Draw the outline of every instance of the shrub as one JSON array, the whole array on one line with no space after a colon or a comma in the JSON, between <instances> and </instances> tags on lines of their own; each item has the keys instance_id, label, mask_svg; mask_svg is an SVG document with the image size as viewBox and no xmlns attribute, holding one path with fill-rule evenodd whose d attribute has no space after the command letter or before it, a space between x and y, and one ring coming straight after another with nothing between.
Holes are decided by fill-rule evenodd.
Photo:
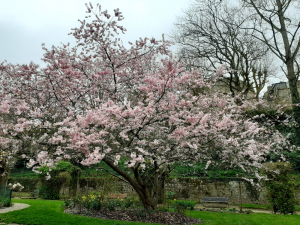
<instances>
[{"instance_id":1,"label":"shrub","mask_svg":"<svg viewBox=\"0 0 300 225\"><path fill-rule=\"evenodd\" d=\"M84 196L78 195L73 198L72 199L73 203L74 201L74 206L79 205L81 205L83 200L82 201L82 197Z\"/></svg>"},{"instance_id":2,"label":"shrub","mask_svg":"<svg viewBox=\"0 0 300 225\"><path fill-rule=\"evenodd\" d=\"M244 212L248 214L255 213L251 210L245 210Z\"/></svg>"},{"instance_id":3,"label":"shrub","mask_svg":"<svg viewBox=\"0 0 300 225\"><path fill-rule=\"evenodd\" d=\"M106 202L105 203L105 208L106 208L110 211L115 211L116 205L117 207L116 201L108 201Z\"/></svg>"},{"instance_id":4,"label":"shrub","mask_svg":"<svg viewBox=\"0 0 300 225\"><path fill-rule=\"evenodd\" d=\"M43 166L38 169L40 175L39 175L42 186L47 187L50 192L49 193L50 195L54 194L54 191L53 194L50 190L55 190L55 192L55 196L59 192L63 185L69 184L72 189L74 189L76 185L73 183L77 183L78 176L80 175L81 171L80 169L74 166L69 162L65 161L61 161L57 164L56 164L54 168L51 168L47 166Z\"/></svg>"},{"instance_id":5,"label":"shrub","mask_svg":"<svg viewBox=\"0 0 300 225\"><path fill-rule=\"evenodd\" d=\"M174 199L175 192L167 191L165 194L167 199Z\"/></svg>"},{"instance_id":6,"label":"shrub","mask_svg":"<svg viewBox=\"0 0 300 225\"><path fill-rule=\"evenodd\" d=\"M162 207L158 207L157 210L161 212L168 212L169 210L167 206L160 206Z\"/></svg>"},{"instance_id":7,"label":"shrub","mask_svg":"<svg viewBox=\"0 0 300 225\"><path fill-rule=\"evenodd\" d=\"M143 203L142 202L139 198L132 196L130 197L128 197L122 201L122 204L125 204L125 208L129 208L131 207L138 208L143 207Z\"/></svg>"},{"instance_id":8,"label":"shrub","mask_svg":"<svg viewBox=\"0 0 300 225\"><path fill-rule=\"evenodd\" d=\"M175 200L172 205L173 209L174 207L175 212L179 213L183 213L184 214L186 210L193 210L195 205L195 203L191 202L175 201L177 200Z\"/></svg>"},{"instance_id":9,"label":"shrub","mask_svg":"<svg viewBox=\"0 0 300 225\"><path fill-rule=\"evenodd\" d=\"M235 208L230 208L226 211L231 212L237 212L239 211Z\"/></svg>"},{"instance_id":10,"label":"shrub","mask_svg":"<svg viewBox=\"0 0 300 225\"><path fill-rule=\"evenodd\" d=\"M268 180L264 181L268 194L267 198L272 206L274 213L279 212L285 214L289 213L293 214L295 210L296 197L295 196L296 188L300 185L299 178L291 173L293 171L290 163L286 162L279 162L275 163L268 163L264 164L264 169L263 167L262 173L267 176Z\"/></svg>"},{"instance_id":11,"label":"shrub","mask_svg":"<svg viewBox=\"0 0 300 225\"><path fill-rule=\"evenodd\" d=\"M123 203L125 208L131 208L129 207L133 206L134 203L133 200L129 199L125 199L125 201Z\"/></svg>"},{"instance_id":12,"label":"shrub","mask_svg":"<svg viewBox=\"0 0 300 225\"><path fill-rule=\"evenodd\" d=\"M81 178L79 181L80 187L84 187L85 186L97 188L97 192L93 192L93 194L97 195L101 200L103 203L108 194L112 192L113 192L113 190L114 184L112 179L110 178L104 177L106 178L95 177L91 177L89 178Z\"/></svg>"},{"instance_id":13,"label":"shrub","mask_svg":"<svg viewBox=\"0 0 300 225\"><path fill-rule=\"evenodd\" d=\"M134 201L130 199L118 199L116 200L110 200L105 202L104 207L108 209L110 211L114 211L116 207L120 207L123 211L124 210L131 207L132 205L133 207Z\"/></svg>"},{"instance_id":14,"label":"shrub","mask_svg":"<svg viewBox=\"0 0 300 225\"><path fill-rule=\"evenodd\" d=\"M137 202L132 198L122 199L110 200L106 198L103 202L102 197L98 192L94 192L93 194L81 196L80 195L75 197L70 200L65 201L65 206L76 205L82 206L87 209L91 209L95 210L106 209L110 211L115 211L116 207L120 207L123 211L124 210L133 206Z\"/></svg>"},{"instance_id":15,"label":"shrub","mask_svg":"<svg viewBox=\"0 0 300 225\"><path fill-rule=\"evenodd\" d=\"M59 200L60 198L59 192L57 190L50 188L52 187L46 186L40 186L39 189L39 197L43 199L55 200Z\"/></svg>"},{"instance_id":16,"label":"shrub","mask_svg":"<svg viewBox=\"0 0 300 225\"><path fill-rule=\"evenodd\" d=\"M145 218L147 215L147 213L145 209L137 209L136 214L138 218Z\"/></svg>"},{"instance_id":17,"label":"shrub","mask_svg":"<svg viewBox=\"0 0 300 225\"><path fill-rule=\"evenodd\" d=\"M91 195L85 196L82 197L82 205L86 208L88 209L99 210L101 209L102 202L100 198L96 195L92 194Z\"/></svg>"},{"instance_id":18,"label":"shrub","mask_svg":"<svg viewBox=\"0 0 300 225\"><path fill-rule=\"evenodd\" d=\"M5 199L1 199L0 204L0 208L5 207L10 207L11 206L11 202L10 198L3 198Z\"/></svg>"},{"instance_id":19,"label":"shrub","mask_svg":"<svg viewBox=\"0 0 300 225\"><path fill-rule=\"evenodd\" d=\"M64 205L61 205L65 207L70 207L72 204L72 199L67 199L64 201Z\"/></svg>"}]
</instances>

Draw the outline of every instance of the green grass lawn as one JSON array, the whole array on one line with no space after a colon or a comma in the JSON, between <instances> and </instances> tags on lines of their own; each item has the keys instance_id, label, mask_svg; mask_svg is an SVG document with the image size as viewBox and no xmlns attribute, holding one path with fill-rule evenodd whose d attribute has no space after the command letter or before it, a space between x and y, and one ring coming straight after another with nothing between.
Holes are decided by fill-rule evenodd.
<instances>
[{"instance_id":1,"label":"green grass lawn","mask_svg":"<svg viewBox=\"0 0 300 225\"><path fill-rule=\"evenodd\" d=\"M271 206L266 205L254 204L243 204L243 207L246 208L258 209L271 210ZM298 205L296 205L295 208L296 211L300 211L300 206Z\"/></svg>"},{"instance_id":2,"label":"green grass lawn","mask_svg":"<svg viewBox=\"0 0 300 225\"><path fill-rule=\"evenodd\" d=\"M100 220L95 218L91 218L77 215L72 215L63 213L63 209L61 206L64 201L45 200L19 199L13 199L12 202L15 203L25 203L30 205L30 207L25 209L11 212L3 214L0 214L0 222L11 223L19 223L25 225L74 225L97 225L101 224L106 225L114 225L145 224L143 223L138 223L118 221L109 220L111 221L104 220Z\"/></svg>"},{"instance_id":3,"label":"green grass lawn","mask_svg":"<svg viewBox=\"0 0 300 225\"><path fill-rule=\"evenodd\" d=\"M64 202L60 201L42 200L22 199L13 199L13 202L24 203L31 205L31 207L22 210L10 212L4 214L0 214L0 222L11 223L19 223L25 225L60 225L81 224L86 225L101 224L106 225L145 224L144 223L102 220L75 215L64 214L61 206ZM243 214L221 213L208 212L192 211L191 215L201 219L204 221L203 225L224 225L228 224L233 225L282 225L296 225L300 224L300 216L296 215L285 215L259 214ZM188 210L187 215L191 214Z\"/></svg>"},{"instance_id":4,"label":"green grass lawn","mask_svg":"<svg viewBox=\"0 0 300 225\"><path fill-rule=\"evenodd\" d=\"M271 206L266 205L254 204L242 204L244 208L260 209L269 210L271 210ZM238 204L237 205L238 207Z\"/></svg>"}]
</instances>

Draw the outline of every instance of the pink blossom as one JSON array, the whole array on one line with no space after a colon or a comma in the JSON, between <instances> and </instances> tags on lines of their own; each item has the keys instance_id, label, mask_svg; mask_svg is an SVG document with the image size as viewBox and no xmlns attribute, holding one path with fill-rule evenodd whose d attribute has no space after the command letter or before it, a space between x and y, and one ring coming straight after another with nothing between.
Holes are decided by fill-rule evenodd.
<instances>
[{"instance_id":1,"label":"pink blossom","mask_svg":"<svg viewBox=\"0 0 300 225\"><path fill-rule=\"evenodd\" d=\"M0 104L0 112L3 113L9 113L10 106L8 102L9 101L2 101Z\"/></svg>"},{"instance_id":2,"label":"pink blossom","mask_svg":"<svg viewBox=\"0 0 300 225\"><path fill-rule=\"evenodd\" d=\"M93 21L80 21L80 27L72 29L71 33L78 42L77 46L70 48L69 44L49 49L43 46L45 53L43 59L48 67L41 69L33 63L26 65L15 65L0 63L0 70L2 86L0 93L3 99L0 105L0 111L2 118L0 122L0 149L12 149L6 159L10 159L15 155L22 143L28 143L35 157L29 161L28 166L43 165L53 166L62 159L78 162L87 167L102 161L116 171L118 163L121 157L128 159L128 165L136 174L125 178L130 183L135 183L142 194L150 193L152 178L143 172L146 167L160 176L174 167L175 163L206 162L206 169L215 161L211 151L215 151L220 159L217 163L235 168L239 167L253 175L262 165L271 150L277 155L283 150L292 150L287 138L275 130L272 121L256 123L259 118L245 118L246 110L255 110L257 105L245 99L242 105L237 105L232 97L213 92L212 87L215 80L207 81L205 72L201 75L198 70L187 71L186 66L169 51L170 44L167 40L140 39L126 48L117 35L126 31L117 21L123 19L120 11L116 10L111 18L107 11L91 12L91 6L87 5L89 14L95 16ZM214 75L219 78L225 71L226 67L222 66ZM288 117L284 124L292 123L292 119ZM265 103L259 102L260 107L265 107ZM283 110L278 110L279 117ZM194 94L194 90L202 91Z\"/></svg>"},{"instance_id":3,"label":"pink blossom","mask_svg":"<svg viewBox=\"0 0 300 225\"><path fill-rule=\"evenodd\" d=\"M205 114L201 120L200 119L200 124L204 124L207 123L210 118L210 114Z\"/></svg>"}]
</instances>

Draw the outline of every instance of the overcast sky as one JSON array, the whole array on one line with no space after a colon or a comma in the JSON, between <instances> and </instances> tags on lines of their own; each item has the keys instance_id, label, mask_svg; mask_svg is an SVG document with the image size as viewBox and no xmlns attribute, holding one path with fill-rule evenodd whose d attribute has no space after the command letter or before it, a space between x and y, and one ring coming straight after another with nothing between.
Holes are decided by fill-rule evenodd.
<instances>
[{"instance_id":1,"label":"overcast sky","mask_svg":"<svg viewBox=\"0 0 300 225\"><path fill-rule=\"evenodd\" d=\"M83 20L86 15L86 10L85 3L90 1L78 0L0 0L0 62L6 60L10 63L26 64L32 61L43 66L41 59L44 52L41 47L41 43L45 43L46 47L50 49L52 45L58 46L61 42L65 44L69 42L75 46L75 40L72 35L68 35L72 28L81 26L77 19ZM153 37L157 39L161 38L162 33L169 34L174 27L173 24L176 20L176 16L184 15L182 10L189 7L189 0L91 0L94 7L98 2L104 11L106 8L111 15L114 9L119 8L125 18L121 23L127 30L126 34L123 38L123 43L136 40L140 37Z\"/></svg>"},{"instance_id":2,"label":"overcast sky","mask_svg":"<svg viewBox=\"0 0 300 225\"><path fill-rule=\"evenodd\" d=\"M81 26L78 19L83 20L87 14L85 4L89 2L88 0L0 0L0 62L7 60L8 63L19 64L27 64L31 61L43 67L46 65L41 59L44 53L40 44L45 43L46 48L50 49L52 45L58 46L62 43L67 44L69 41L73 47L76 41L72 35L68 35L72 28ZM191 0L89 0L95 7L99 3L102 7L102 11L107 9L110 14L113 14L113 9L119 8L125 18L121 23L127 30L126 34L121 37L125 46L128 41L133 42L141 37L161 39L162 32L167 35L175 28L173 24L176 22L176 17L184 15L183 11L189 8ZM285 79L272 79L271 83L277 82ZM263 92L267 89L265 87Z\"/></svg>"}]
</instances>

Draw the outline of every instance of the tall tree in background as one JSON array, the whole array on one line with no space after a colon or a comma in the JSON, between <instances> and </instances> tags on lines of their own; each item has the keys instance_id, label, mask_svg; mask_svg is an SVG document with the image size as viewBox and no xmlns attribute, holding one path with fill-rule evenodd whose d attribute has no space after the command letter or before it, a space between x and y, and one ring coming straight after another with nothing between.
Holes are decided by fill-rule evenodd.
<instances>
[{"instance_id":1,"label":"tall tree in background","mask_svg":"<svg viewBox=\"0 0 300 225\"><path fill-rule=\"evenodd\" d=\"M299 66L296 59L299 52L300 45L299 34L300 23L299 8L299 1L291 0L270 0L266 1L260 0L256 1L252 0L240 0L243 7L247 8L248 11L252 11L252 15L251 19L252 25L248 26L249 29L254 31L253 36L271 50L273 54L277 56L282 61L284 65L283 69L288 80L293 105L294 117L299 127L300 121L300 105L296 105L300 103L299 93L297 86L299 71ZM300 136L300 130L297 128L297 136Z\"/></svg>"},{"instance_id":2,"label":"tall tree in background","mask_svg":"<svg viewBox=\"0 0 300 225\"><path fill-rule=\"evenodd\" d=\"M228 77L225 77L221 80L230 88L230 92L234 95L241 92L246 95L251 91L258 100L261 91L267 82L267 78L273 74L271 58L268 52L268 48L259 41L252 37L252 31L243 29L247 24L247 16L245 11L240 7L228 4L228 1L221 2L216 0L197 0L192 3L192 7L185 12L185 16L179 18L175 25L176 29L173 33L172 37L180 47L180 54L188 63L198 67L204 67L204 69L216 69L222 64L227 66L231 70ZM203 65L203 61L207 62Z\"/></svg>"}]
</instances>

